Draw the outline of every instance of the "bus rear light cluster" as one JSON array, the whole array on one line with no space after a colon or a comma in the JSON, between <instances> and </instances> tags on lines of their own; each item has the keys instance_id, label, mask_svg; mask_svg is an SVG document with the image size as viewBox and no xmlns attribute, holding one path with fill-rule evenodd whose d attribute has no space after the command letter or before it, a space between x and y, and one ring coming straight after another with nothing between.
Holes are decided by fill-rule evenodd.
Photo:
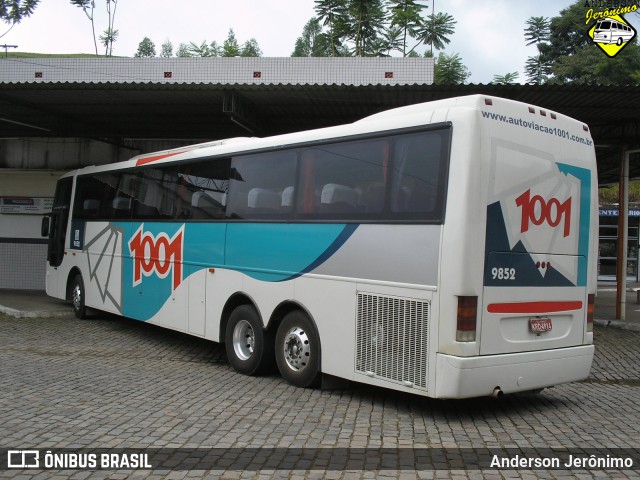
<instances>
[{"instance_id":1,"label":"bus rear light cluster","mask_svg":"<svg viewBox=\"0 0 640 480\"><path fill-rule=\"evenodd\" d=\"M593 332L593 325L595 305L595 294L588 294L587 313L587 332Z\"/></svg>"},{"instance_id":2,"label":"bus rear light cluster","mask_svg":"<svg viewBox=\"0 0 640 480\"><path fill-rule=\"evenodd\" d=\"M528 108L528 112L534 114L536 113L536 111L534 107L529 106ZM547 112L545 110L541 109L539 111L540 115L545 117L547 116ZM549 112L551 119L557 119L557 115L555 113L551 112Z\"/></svg>"},{"instance_id":3,"label":"bus rear light cluster","mask_svg":"<svg viewBox=\"0 0 640 480\"><path fill-rule=\"evenodd\" d=\"M457 319L456 342L473 342L476 340L477 322L477 309L478 297L474 296L458 296Z\"/></svg>"}]
</instances>

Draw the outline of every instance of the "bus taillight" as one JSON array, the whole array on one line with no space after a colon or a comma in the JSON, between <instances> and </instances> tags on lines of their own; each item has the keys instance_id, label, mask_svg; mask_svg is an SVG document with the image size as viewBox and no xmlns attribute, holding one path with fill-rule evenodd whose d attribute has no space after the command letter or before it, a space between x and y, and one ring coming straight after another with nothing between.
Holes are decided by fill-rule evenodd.
<instances>
[{"instance_id":1,"label":"bus taillight","mask_svg":"<svg viewBox=\"0 0 640 480\"><path fill-rule=\"evenodd\" d=\"M457 321L456 342L473 342L476 340L477 318L477 305L478 297L474 296L458 296Z\"/></svg>"},{"instance_id":2,"label":"bus taillight","mask_svg":"<svg viewBox=\"0 0 640 480\"><path fill-rule=\"evenodd\" d=\"M588 294L587 315L587 332L593 332L593 325L595 305L595 294Z\"/></svg>"}]
</instances>

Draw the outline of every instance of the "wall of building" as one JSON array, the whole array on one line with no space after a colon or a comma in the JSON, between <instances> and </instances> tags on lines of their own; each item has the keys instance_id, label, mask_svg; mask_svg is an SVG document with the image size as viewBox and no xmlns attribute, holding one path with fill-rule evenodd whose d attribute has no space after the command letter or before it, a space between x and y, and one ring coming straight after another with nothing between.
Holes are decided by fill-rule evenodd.
<instances>
[{"instance_id":1,"label":"wall of building","mask_svg":"<svg viewBox=\"0 0 640 480\"><path fill-rule=\"evenodd\" d=\"M53 198L56 182L62 171L46 171L6 170L0 170L0 194L2 201L0 215L0 279L0 288L15 289L44 290L44 286L47 243L40 235L42 214L6 213L10 208L5 207L5 202L10 199L36 199Z\"/></svg>"},{"instance_id":2,"label":"wall of building","mask_svg":"<svg viewBox=\"0 0 640 480\"><path fill-rule=\"evenodd\" d=\"M184 146L185 141L130 140L122 143L126 146L86 139L41 137L43 138L0 139L0 273L0 289L15 289L44 290L47 241L39 235L43 213L23 213L27 209L13 206L22 202L40 204L53 199L57 180L64 172L90 165L100 165L125 160L140 153Z\"/></svg>"},{"instance_id":3,"label":"wall of building","mask_svg":"<svg viewBox=\"0 0 640 480\"><path fill-rule=\"evenodd\" d=\"M178 147L192 142L183 140L177 141L155 140L123 140L117 144L88 139L76 138L33 137L29 138L0 139L0 169L35 169L70 170L92 165L101 165L123 161L142 153Z\"/></svg>"}]
</instances>

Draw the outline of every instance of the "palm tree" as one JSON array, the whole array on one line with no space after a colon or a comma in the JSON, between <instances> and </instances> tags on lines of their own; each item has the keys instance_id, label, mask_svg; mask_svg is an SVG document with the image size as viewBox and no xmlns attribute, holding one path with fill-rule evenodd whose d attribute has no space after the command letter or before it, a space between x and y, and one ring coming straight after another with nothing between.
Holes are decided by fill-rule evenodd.
<instances>
[{"instance_id":1,"label":"palm tree","mask_svg":"<svg viewBox=\"0 0 640 480\"><path fill-rule=\"evenodd\" d=\"M528 19L526 23L527 27L525 30L525 40L527 41L526 45L538 44L544 42L549 41L550 33L550 23L549 18L540 16L538 17L532 17Z\"/></svg>"},{"instance_id":2,"label":"palm tree","mask_svg":"<svg viewBox=\"0 0 640 480\"><path fill-rule=\"evenodd\" d=\"M441 52L438 57L435 64L435 83L438 85L450 85L463 84L471 74L463 63L459 54L447 55Z\"/></svg>"},{"instance_id":3,"label":"palm tree","mask_svg":"<svg viewBox=\"0 0 640 480\"><path fill-rule=\"evenodd\" d=\"M551 72L552 61L551 63L543 54L539 53L538 55L528 57L525 66L525 70L528 82L540 85L547 81Z\"/></svg>"},{"instance_id":4,"label":"palm tree","mask_svg":"<svg viewBox=\"0 0 640 480\"><path fill-rule=\"evenodd\" d=\"M441 12L429 15L424 27L420 33L419 38L423 44L431 44L431 55L433 55L433 50L434 46L438 50L444 49L445 45L450 43L449 36L453 34L455 30L455 24L457 23L451 15Z\"/></svg>"},{"instance_id":5,"label":"palm tree","mask_svg":"<svg viewBox=\"0 0 640 480\"><path fill-rule=\"evenodd\" d=\"M98 49L95 28L94 16L95 2L94 0L71 0L72 4L78 6L76 7L82 8L85 14L91 23L92 32L94 43L95 53L97 57L98 53Z\"/></svg>"},{"instance_id":6,"label":"palm tree","mask_svg":"<svg viewBox=\"0 0 640 480\"><path fill-rule=\"evenodd\" d=\"M407 41L409 37L415 38L419 36L420 30L424 27L424 22L420 12L428 6L416 3L417 0L389 0L389 8L391 12L391 29L395 27L399 28L402 33L402 51L404 58L411 52L407 52Z\"/></svg>"},{"instance_id":7,"label":"palm tree","mask_svg":"<svg viewBox=\"0 0 640 480\"><path fill-rule=\"evenodd\" d=\"M382 0L351 0L349 4L348 15L350 28L347 35L354 41L355 45L354 52L355 56L362 56L374 54L374 45L378 46L377 40L379 35L383 29L386 15L383 6Z\"/></svg>"},{"instance_id":8,"label":"palm tree","mask_svg":"<svg viewBox=\"0 0 640 480\"><path fill-rule=\"evenodd\" d=\"M535 44L538 50L538 55L528 57L525 66L525 71L529 82L539 85L546 81L551 72L551 62L543 55L541 47L550 40L550 19L540 16L529 18L526 23L525 34L525 39L527 46Z\"/></svg>"},{"instance_id":9,"label":"palm tree","mask_svg":"<svg viewBox=\"0 0 640 480\"><path fill-rule=\"evenodd\" d=\"M105 48L105 56L111 56L112 54L113 44L116 40L120 31L111 28L107 28L99 38L100 41Z\"/></svg>"},{"instance_id":10,"label":"palm tree","mask_svg":"<svg viewBox=\"0 0 640 480\"><path fill-rule=\"evenodd\" d=\"M507 85L516 83L517 78L519 77L519 73L517 72L510 72L504 75L494 75L493 80L490 84L499 85Z\"/></svg>"},{"instance_id":11,"label":"palm tree","mask_svg":"<svg viewBox=\"0 0 640 480\"><path fill-rule=\"evenodd\" d=\"M340 38L339 32L346 16L346 9L344 0L315 0L315 10L319 20L323 22L323 26L329 26L329 35L331 56L338 56L337 44L336 39Z\"/></svg>"}]
</instances>

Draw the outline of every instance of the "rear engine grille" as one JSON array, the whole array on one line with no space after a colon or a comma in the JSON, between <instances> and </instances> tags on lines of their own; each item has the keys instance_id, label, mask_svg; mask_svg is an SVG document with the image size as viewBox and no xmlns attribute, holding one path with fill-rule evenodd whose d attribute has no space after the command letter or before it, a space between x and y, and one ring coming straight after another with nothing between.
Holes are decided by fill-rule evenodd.
<instances>
[{"instance_id":1,"label":"rear engine grille","mask_svg":"<svg viewBox=\"0 0 640 480\"><path fill-rule=\"evenodd\" d=\"M391 381L424 389L427 387L428 351L428 328L429 302L371 294L359 293L357 298L356 371L371 376L380 377Z\"/></svg>"}]
</instances>

